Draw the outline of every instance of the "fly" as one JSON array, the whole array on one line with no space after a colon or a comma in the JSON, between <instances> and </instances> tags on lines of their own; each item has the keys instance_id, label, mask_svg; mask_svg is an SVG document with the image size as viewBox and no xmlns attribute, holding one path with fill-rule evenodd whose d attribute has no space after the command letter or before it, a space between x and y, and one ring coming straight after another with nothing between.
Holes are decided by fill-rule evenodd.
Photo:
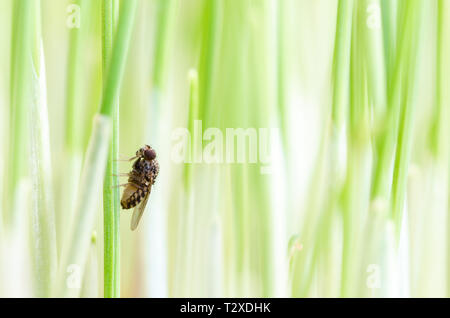
<instances>
[{"instance_id":1,"label":"fly","mask_svg":"<svg viewBox=\"0 0 450 318\"><path fill-rule=\"evenodd\" d=\"M156 153L154 149L147 145L146 145L137 151L135 156L128 160L130 161L136 159L133 164L132 169L126 176L128 176L128 182L120 186L125 186L125 189L122 195L121 202L122 209L129 209L134 208L134 209L131 221L131 231L136 229L143 214L153 185L159 172L159 165L156 159Z\"/></svg>"}]
</instances>

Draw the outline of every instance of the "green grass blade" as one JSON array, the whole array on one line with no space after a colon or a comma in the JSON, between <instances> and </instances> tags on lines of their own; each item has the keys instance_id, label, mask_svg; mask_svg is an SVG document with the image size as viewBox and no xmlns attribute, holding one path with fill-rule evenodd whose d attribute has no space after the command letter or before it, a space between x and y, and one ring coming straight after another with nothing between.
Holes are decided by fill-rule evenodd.
<instances>
[{"instance_id":1,"label":"green grass blade","mask_svg":"<svg viewBox=\"0 0 450 318\"><path fill-rule=\"evenodd\" d=\"M17 2L14 6L12 45L13 50L12 55L11 78L11 113L12 117L10 150L9 150L7 190L4 194L4 198L5 202L13 202L9 199L15 197L15 192L21 180L28 175L28 171L27 157L23 155L23 149L27 149L27 138L29 134L28 125L28 117L29 105L31 101L31 91L33 75L31 54L34 42L33 34L34 22L34 13L35 3L31 0L22 0ZM6 222L11 223L17 216L10 213L6 215ZM12 206L10 205L5 207L7 211L13 211Z\"/></svg>"},{"instance_id":2,"label":"green grass blade","mask_svg":"<svg viewBox=\"0 0 450 318\"><path fill-rule=\"evenodd\" d=\"M131 38L132 24L134 20L135 11L137 4L137 0L131 0L129 1L122 2L120 9L120 15L119 22L113 44L113 49L110 64L107 68L107 76L100 109L100 113L108 116L112 116L114 110L114 106L117 101L121 82L125 67L125 62L128 48Z\"/></svg>"},{"instance_id":3,"label":"green grass blade","mask_svg":"<svg viewBox=\"0 0 450 318\"><path fill-rule=\"evenodd\" d=\"M117 101L114 105L112 127L112 138L107 163L103 188L104 230L104 298L120 297L120 195L117 160L119 155L118 151L119 145L119 104ZM102 51L103 55L103 73L105 76L111 57L113 33L114 33L113 0L105 0L102 7L103 29L102 43L103 47Z\"/></svg>"},{"instance_id":4,"label":"green grass blade","mask_svg":"<svg viewBox=\"0 0 450 318\"><path fill-rule=\"evenodd\" d=\"M353 0L340 0L338 6L338 11L335 41L335 45L333 63L333 83L334 87L333 92L333 98L332 119L338 129L345 123L347 114L348 104L348 95L349 87L348 89L350 66L350 49L352 24Z\"/></svg>"},{"instance_id":5,"label":"green grass blade","mask_svg":"<svg viewBox=\"0 0 450 318\"><path fill-rule=\"evenodd\" d=\"M408 37L410 42L409 51L407 52L408 62L408 67L405 78L406 84L404 88L403 106L400 118L398 135L397 140L397 147L394 165L393 181L392 186L392 216L395 221L397 234L399 235L401 224L405 199L407 178L411 151L413 138L413 126L414 122L417 97L418 81L421 49L420 42L422 34L421 24L423 20L424 3L423 0L416 0L408 3L412 8L413 12L411 23L411 28L408 29Z\"/></svg>"},{"instance_id":6,"label":"green grass blade","mask_svg":"<svg viewBox=\"0 0 450 318\"><path fill-rule=\"evenodd\" d=\"M54 217L54 205L53 196L52 177L49 128L48 124L44 61L43 48L39 42L39 47L34 49L41 51L41 69L38 76L35 72L35 90L34 94L35 98L30 105L31 111L30 110L31 123L30 127L31 133L30 144L31 142L31 153L30 160L31 174L33 186L33 228L35 253L36 291L36 296L41 297L45 297L50 295L50 289L55 277L57 266L56 235Z\"/></svg>"}]
</instances>

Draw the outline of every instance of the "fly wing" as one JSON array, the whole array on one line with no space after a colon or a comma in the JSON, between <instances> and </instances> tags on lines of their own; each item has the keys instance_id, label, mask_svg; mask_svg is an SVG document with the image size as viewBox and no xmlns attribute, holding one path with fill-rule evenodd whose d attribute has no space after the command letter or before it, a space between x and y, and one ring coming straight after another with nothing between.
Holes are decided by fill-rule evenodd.
<instances>
[{"instance_id":1,"label":"fly wing","mask_svg":"<svg viewBox=\"0 0 450 318\"><path fill-rule=\"evenodd\" d=\"M135 184L131 183L128 183L125 188L122 195L121 202L122 207L127 209L130 208L127 204L127 200L136 192L138 188Z\"/></svg>"},{"instance_id":2,"label":"fly wing","mask_svg":"<svg viewBox=\"0 0 450 318\"><path fill-rule=\"evenodd\" d=\"M137 206L134 209L131 221L131 230L135 230L136 229L141 218L145 210L146 205L151 191L151 186L149 186L149 190L143 201Z\"/></svg>"}]
</instances>

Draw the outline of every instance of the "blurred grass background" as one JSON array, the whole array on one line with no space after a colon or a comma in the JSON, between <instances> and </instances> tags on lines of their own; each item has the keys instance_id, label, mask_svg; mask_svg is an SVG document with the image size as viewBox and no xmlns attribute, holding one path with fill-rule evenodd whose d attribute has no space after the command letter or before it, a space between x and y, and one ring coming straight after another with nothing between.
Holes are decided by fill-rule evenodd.
<instances>
[{"instance_id":1,"label":"blurred grass background","mask_svg":"<svg viewBox=\"0 0 450 318\"><path fill-rule=\"evenodd\" d=\"M391 297L450 297L449 193L448 116L450 1L444 0L137 0L137 8L123 8L123 1L97 1L5 0L0 2L0 173L0 295L4 297L26 296L139 297ZM171 160L172 134L177 127L188 127L193 135L194 120L202 120L203 131L214 126L225 134L226 128L279 128L280 135L272 141L272 174L260 174L261 164L177 164ZM120 227L113 228L117 215L104 221L102 183L110 134L121 158L131 157L144 143L156 148L161 169L139 228L134 232L129 231L130 211L120 211ZM113 135L110 118L95 117L106 100L119 107L117 125ZM119 63L111 62L117 72L107 73L108 53L129 50L122 78ZM105 12L113 32L124 30L123 41L105 38ZM101 94L108 80L121 87ZM80 272L67 268L66 259L77 261ZM131 163L119 163L119 172L129 172ZM129 45L126 30L126 16L131 20ZM72 279L82 283L70 289ZM106 2L113 8L102 12Z\"/></svg>"}]
</instances>

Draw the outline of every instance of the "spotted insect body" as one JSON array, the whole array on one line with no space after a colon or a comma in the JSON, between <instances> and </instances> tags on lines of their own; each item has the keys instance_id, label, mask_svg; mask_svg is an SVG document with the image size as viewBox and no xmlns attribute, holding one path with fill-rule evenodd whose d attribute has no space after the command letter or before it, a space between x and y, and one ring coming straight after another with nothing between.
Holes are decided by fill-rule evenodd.
<instances>
[{"instance_id":1,"label":"spotted insect body","mask_svg":"<svg viewBox=\"0 0 450 318\"><path fill-rule=\"evenodd\" d=\"M133 164L131 172L127 174L129 177L122 196L121 205L123 209L130 209L135 207L132 220L131 229L135 229L141 217L150 194L152 185L154 184L159 171L159 165L156 159L156 153L151 147L146 145L136 152L136 156L132 159L136 158Z\"/></svg>"},{"instance_id":2,"label":"spotted insect body","mask_svg":"<svg viewBox=\"0 0 450 318\"><path fill-rule=\"evenodd\" d=\"M148 192L148 187L142 189L140 188L134 191L133 194L124 200L121 201L121 205L123 209L129 209L134 207L137 205L144 199Z\"/></svg>"}]
</instances>

